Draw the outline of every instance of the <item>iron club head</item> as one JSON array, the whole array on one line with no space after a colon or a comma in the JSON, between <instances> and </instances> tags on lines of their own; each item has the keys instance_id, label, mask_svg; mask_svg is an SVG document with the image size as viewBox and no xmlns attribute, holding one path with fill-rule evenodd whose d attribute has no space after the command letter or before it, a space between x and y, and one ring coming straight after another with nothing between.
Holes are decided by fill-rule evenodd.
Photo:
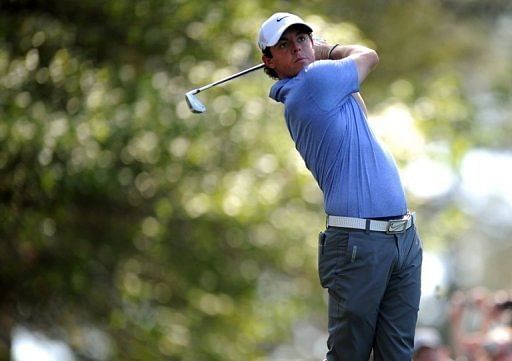
<instances>
[{"instance_id":1,"label":"iron club head","mask_svg":"<svg viewBox=\"0 0 512 361\"><path fill-rule=\"evenodd\" d=\"M190 110L194 113L201 113L205 112L206 108L195 95L199 92L198 89L193 89L195 90L190 91L185 94L186 101L188 105Z\"/></svg>"}]
</instances>

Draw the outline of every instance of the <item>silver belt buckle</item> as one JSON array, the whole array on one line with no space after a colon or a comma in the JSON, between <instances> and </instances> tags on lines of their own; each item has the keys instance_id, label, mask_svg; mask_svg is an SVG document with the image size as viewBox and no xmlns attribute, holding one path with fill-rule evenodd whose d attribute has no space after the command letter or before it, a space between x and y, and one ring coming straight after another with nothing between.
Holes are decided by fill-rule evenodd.
<instances>
[{"instance_id":1,"label":"silver belt buckle","mask_svg":"<svg viewBox=\"0 0 512 361\"><path fill-rule=\"evenodd\" d=\"M406 218L402 219L394 220L389 220L387 225L386 232L388 234L393 234L402 233L406 231L407 229L407 224L409 220L410 216L411 215L407 215Z\"/></svg>"}]
</instances>

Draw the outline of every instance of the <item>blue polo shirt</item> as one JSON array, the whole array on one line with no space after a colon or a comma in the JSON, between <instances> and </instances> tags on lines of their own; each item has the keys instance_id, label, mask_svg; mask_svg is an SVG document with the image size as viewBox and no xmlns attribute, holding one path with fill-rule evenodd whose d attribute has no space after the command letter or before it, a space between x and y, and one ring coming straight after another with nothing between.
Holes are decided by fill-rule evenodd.
<instances>
[{"instance_id":1,"label":"blue polo shirt","mask_svg":"<svg viewBox=\"0 0 512 361\"><path fill-rule=\"evenodd\" d=\"M363 218L386 217L405 214L407 210L406 200L396 164L393 158L371 131L364 111L353 96L359 89L357 68L354 60L346 58L339 60L325 60L317 61L304 68L296 77L278 80L271 88L270 97L275 100L284 104L286 124L298 151L318 183L324 195L324 209L327 214Z\"/></svg>"}]
</instances>

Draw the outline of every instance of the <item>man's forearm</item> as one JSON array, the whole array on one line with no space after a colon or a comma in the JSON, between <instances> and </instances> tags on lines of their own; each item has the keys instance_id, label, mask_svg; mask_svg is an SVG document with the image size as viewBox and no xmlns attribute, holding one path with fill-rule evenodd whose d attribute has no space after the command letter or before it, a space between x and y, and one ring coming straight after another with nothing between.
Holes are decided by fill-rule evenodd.
<instances>
[{"instance_id":1,"label":"man's forearm","mask_svg":"<svg viewBox=\"0 0 512 361\"><path fill-rule=\"evenodd\" d=\"M353 55L359 55L371 53L372 54L377 54L374 50L361 45L334 45L329 51L328 58L334 60L341 59Z\"/></svg>"},{"instance_id":2,"label":"man's forearm","mask_svg":"<svg viewBox=\"0 0 512 361\"><path fill-rule=\"evenodd\" d=\"M376 54L375 50L374 50L362 45L352 45L330 44L326 43L324 40L318 39L314 39L314 43L315 55L316 60L320 60L329 59L334 60L346 58L347 56L359 54L374 53Z\"/></svg>"},{"instance_id":3,"label":"man's forearm","mask_svg":"<svg viewBox=\"0 0 512 361\"><path fill-rule=\"evenodd\" d=\"M316 60L328 59L335 60L341 59L353 55L357 55L369 53L377 53L371 49L361 45L347 45L335 44L333 45L325 43L315 43L315 52Z\"/></svg>"}]
</instances>

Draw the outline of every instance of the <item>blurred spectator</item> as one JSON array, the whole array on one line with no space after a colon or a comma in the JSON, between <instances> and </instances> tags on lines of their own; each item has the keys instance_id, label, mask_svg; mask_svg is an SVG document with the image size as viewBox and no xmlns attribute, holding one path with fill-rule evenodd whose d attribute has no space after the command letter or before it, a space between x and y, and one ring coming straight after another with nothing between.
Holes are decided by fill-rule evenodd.
<instances>
[{"instance_id":1,"label":"blurred spectator","mask_svg":"<svg viewBox=\"0 0 512 361\"><path fill-rule=\"evenodd\" d=\"M483 348L485 352L486 360L493 361L512 361L512 327L504 325L502 326L498 326L493 329L489 331L484 340L483 344Z\"/></svg>"},{"instance_id":2,"label":"blurred spectator","mask_svg":"<svg viewBox=\"0 0 512 361\"><path fill-rule=\"evenodd\" d=\"M416 331L414 346L414 350L413 361L450 361L449 352L442 342L440 334L436 329L428 327L419 327Z\"/></svg>"},{"instance_id":3,"label":"blurred spectator","mask_svg":"<svg viewBox=\"0 0 512 361\"><path fill-rule=\"evenodd\" d=\"M452 296L450 312L450 331L456 360L467 361L512 361L512 299L506 291L499 291L493 294L482 288L476 288L467 293L457 292Z\"/></svg>"}]
</instances>

